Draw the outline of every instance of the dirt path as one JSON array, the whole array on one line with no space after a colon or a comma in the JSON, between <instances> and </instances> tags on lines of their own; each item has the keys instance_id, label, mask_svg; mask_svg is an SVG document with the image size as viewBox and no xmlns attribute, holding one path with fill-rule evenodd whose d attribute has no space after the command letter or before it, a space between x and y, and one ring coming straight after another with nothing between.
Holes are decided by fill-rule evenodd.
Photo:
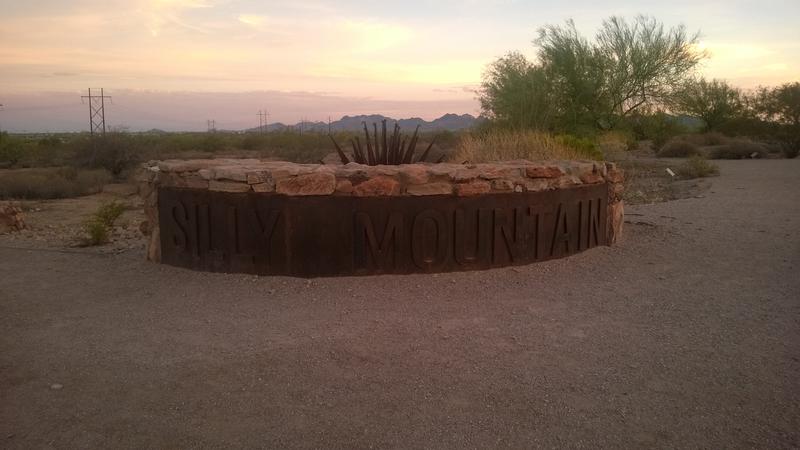
<instances>
[{"instance_id":1,"label":"dirt path","mask_svg":"<svg viewBox=\"0 0 800 450\"><path fill-rule=\"evenodd\" d=\"M137 249L118 254L11 249L0 239L0 448L287 448L336 448L727 447L792 448L800 443L800 160L721 161L722 174L701 197L630 208L624 241L618 247L597 249L571 258L524 267L470 273L307 280L198 273L146 263Z\"/></svg>"}]
</instances>

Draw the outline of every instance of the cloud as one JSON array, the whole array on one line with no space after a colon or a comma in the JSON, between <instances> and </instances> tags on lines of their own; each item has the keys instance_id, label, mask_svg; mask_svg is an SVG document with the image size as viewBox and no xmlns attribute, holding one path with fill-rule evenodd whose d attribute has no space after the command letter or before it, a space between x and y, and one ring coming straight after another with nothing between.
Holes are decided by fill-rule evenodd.
<instances>
[{"instance_id":1,"label":"cloud","mask_svg":"<svg viewBox=\"0 0 800 450\"><path fill-rule=\"evenodd\" d=\"M761 67L761 70L772 72L785 72L789 70L789 65L785 63L770 63L772 64L768 64Z\"/></svg>"},{"instance_id":2,"label":"cloud","mask_svg":"<svg viewBox=\"0 0 800 450\"><path fill-rule=\"evenodd\" d=\"M261 25L266 21L267 17L263 15L253 14L240 14L238 17L239 22L249 25L257 27Z\"/></svg>"},{"instance_id":3,"label":"cloud","mask_svg":"<svg viewBox=\"0 0 800 450\"><path fill-rule=\"evenodd\" d=\"M214 4L208 1L190 0L150 0L144 4L142 9L144 13L148 18L147 23L147 27L150 33L154 37L158 37L168 25L177 25L182 28L198 32L207 32L203 27L187 22L181 18L181 14L184 10L213 8Z\"/></svg>"},{"instance_id":4,"label":"cloud","mask_svg":"<svg viewBox=\"0 0 800 450\"><path fill-rule=\"evenodd\" d=\"M766 46L739 42L723 42L705 41L698 44L698 49L707 51L712 59L732 60L730 59L743 60L756 59L761 58L775 54L776 51Z\"/></svg>"},{"instance_id":5,"label":"cloud","mask_svg":"<svg viewBox=\"0 0 800 450\"><path fill-rule=\"evenodd\" d=\"M372 52L389 48L408 42L414 38L414 32L410 27L378 21L361 21L345 20L339 24L339 28L347 37L347 44L350 51L357 52Z\"/></svg>"}]
</instances>

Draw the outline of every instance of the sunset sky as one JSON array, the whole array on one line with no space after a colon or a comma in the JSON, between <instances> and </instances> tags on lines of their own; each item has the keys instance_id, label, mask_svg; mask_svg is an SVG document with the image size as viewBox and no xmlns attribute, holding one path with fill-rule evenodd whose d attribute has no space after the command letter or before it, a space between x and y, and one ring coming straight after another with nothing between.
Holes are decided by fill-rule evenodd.
<instances>
[{"instance_id":1,"label":"sunset sky","mask_svg":"<svg viewBox=\"0 0 800 450\"><path fill-rule=\"evenodd\" d=\"M416 116L431 119L448 112L479 114L474 92L485 66L496 57L515 49L535 58L533 39L538 27L572 18L585 35L592 36L603 18L613 15L631 17L642 12L672 25L682 23L702 33L701 44L711 55L700 70L705 76L725 79L744 88L800 80L800 1L709 1L571 2L508 0L411 0L402 2L207 0L52 0L20 1L2 0L0 31L0 128L13 131L77 131L86 128L87 107L79 101L87 87L102 88L114 99L107 109L107 124L133 129L204 130L207 118L216 120L218 128L239 129L258 125L257 110L268 109L271 121L325 120L346 115L377 113L399 118Z\"/></svg>"}]
</instances>

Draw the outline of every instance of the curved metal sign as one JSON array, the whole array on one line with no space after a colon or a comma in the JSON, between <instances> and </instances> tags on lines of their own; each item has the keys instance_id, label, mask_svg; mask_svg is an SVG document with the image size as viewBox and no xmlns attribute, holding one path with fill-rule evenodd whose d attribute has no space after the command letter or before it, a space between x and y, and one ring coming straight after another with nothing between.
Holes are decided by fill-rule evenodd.
<instances>
[{"instance_id":1,"label":"curved metal sign","mask_svg":"<svg viewBox=\"0 0 800 450\"><path fill-rule=\"evenodd\" d=\"M161 238L162 262L178 266L210 271L311 276L460 271L523 264L566 256L606 243L607 185L599 184L544 192L497 194L468 197L441 196L389 197L288 196L254 193L231 193L163 187L159 189L159 217Z\"/></svg>"}]
</instances>

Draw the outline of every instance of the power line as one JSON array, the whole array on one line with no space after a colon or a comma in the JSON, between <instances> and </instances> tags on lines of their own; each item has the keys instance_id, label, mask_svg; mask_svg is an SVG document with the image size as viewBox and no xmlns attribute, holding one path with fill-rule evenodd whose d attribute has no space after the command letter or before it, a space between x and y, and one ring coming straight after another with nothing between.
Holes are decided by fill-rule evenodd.
<instances>
[{"instance_id":1,"label":"power line","mask_svg":"<svg viewBox=\"0 0 800 450\"><path fill-rule=\"evenodd\" d=\"M258 114L259 116L259 132L262 134L266 132L268 132L268 117L271 115L265 110L259 110Z\"/></svg>"},{"instance_id":2,"label":"power line","mask_svg":"<svg viewBox=\"0 0 800 450\"><path fill-rule=\"evenodd\" d=\"M104 93L103 88L100 89L100 96L92 95L91 88L88 88L88 96L81 96L81 100L83 104L84 99L88 99L89 109L89 119L90 133L93 137L96 132L105 135L106 129L105 124L104 101L107 97L110 101L112 96L105 96Z\"/></svg>"}]
</instances>

